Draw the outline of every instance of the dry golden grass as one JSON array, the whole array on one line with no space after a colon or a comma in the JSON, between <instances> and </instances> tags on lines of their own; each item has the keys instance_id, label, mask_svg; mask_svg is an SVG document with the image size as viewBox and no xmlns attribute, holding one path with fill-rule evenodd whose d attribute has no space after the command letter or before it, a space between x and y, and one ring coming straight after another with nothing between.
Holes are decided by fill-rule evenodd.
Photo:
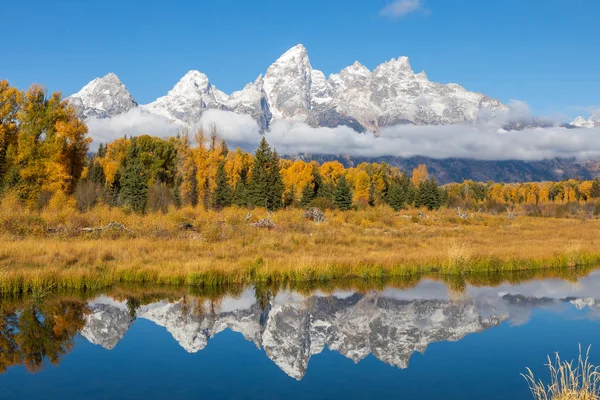
<instances>
[{"instance_id":1,"label":"dry golden grass","mask_svg":"<svg viewBox=\"0 0 600 400\"><path fill-rule=\"evenodd\" d=\"M425 218L419 217L418 210L396 212L384 206L355 211L326 213L327 222L315 223L304 218L302 210L282 210L270 215L277 227L270 230L252 227L249 223L268 216L264 210L252 210L249 218L247 210L232 208L219 212L207 212L199 209L183 208L164 214L139 215L101 206L84 213L77 212L67 202L34 215L9 198L4 200L0 209L0 290L6 293L53 285L59 288L91 288L126 282L162 284L211 285L254 282L325 281L337 278L377 278L404 277L423 273L462 274L472 271L510 271L600 265L599 220L559 219L520 216L513 220L504 216L480 215L463 220L452 209L426 213ZM102 232L82 232L81 228L106 226L111 220L125 225L131 232L108 229ZM183 228L184 223L191 224L191 229Z\"/></svg>"},{"instance_id":2,"label":"dry golden grass","mask_svg":"<svg viewBox=\"0 0 600 400\"><path fill-rule=\"evenodd\" d=\"M585 355L582 352L580 347L580 353L577 362L573 361L563 361L557 352L554 362L548 357L548 366L550 373L550 383L546 385L540 380L536 379L534 373L528 368L527 373L522 376L527 380L533 396L536 400L596 400L600 399L600 367L597 367L590 363L589 358L589 348Z\"/></svg>"}]
</instances>

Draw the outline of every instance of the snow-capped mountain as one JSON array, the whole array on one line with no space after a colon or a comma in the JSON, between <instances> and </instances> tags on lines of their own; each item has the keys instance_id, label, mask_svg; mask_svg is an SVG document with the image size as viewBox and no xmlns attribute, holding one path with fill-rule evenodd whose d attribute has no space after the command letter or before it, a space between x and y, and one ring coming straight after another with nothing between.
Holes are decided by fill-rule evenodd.
<instances>
[{"instance_id":1,"label":"snow-capped mountain","mask_svg":"<svg viewBox=\"0 0 600 400\"><path fill-rule=\"evenodd\" d=\"M241 114L248 114L257 122L262 131L267 128L273 116L270 110L268 98L264 88L264 77L261 75L252 83L247 84L241 91L237 91L231 94L225 103L223 109Z\"/></svg>"},{"instance_id":2,"label":"snow-capped mountain","mask_svg":"<svg viewBox=\"0 0 600 400\"><path fill-rule=\"evenodd\" d=\"M79 333L90 342L101 346L108 350L112 350L124 336L130 327L134 320L131 316L125 303L117 302L104 295L87 304L92 312L86 316L86 325Z\"/></svg>"},{"instance_id":3,"label":"snow-capped mountain","mask_svg":"<svg viewBox=\"0 0 600 400\"><path fill-rule=\"evenodd\" d=\"M189 71L167 95L141 107L149 112L166 118L178 124L193 125L199 121L204 111L208 109L219 109L252 116L263 130L276 120L285 120L305 122L313 126L334 127L340 125L349 126L358 131L370 130L376 131L385 126L402 123L423 125L436 124L473 123L483 118L488 119L508 109L502 103L485 95L468 91L457 84L442 84L429 81L425 72L414 74L407 57L400 57L381 64L372 71L358 62L327 78L324 73L312 67L306 48L302 45L297 45L286 52L268 67L264 76L259 76L256 81L229 96L212 85L207 76L197 71ZM114 74L110 74L103 78L94 80L78 93L69 98L83 117L110 117L136 107L137 103Z\"/></svg>"},{"instance_id":4,"label":"snow-capped mountain","mask_svg":"<svg viewBox=\"0 0 600 400\"><path fill-rule=\"evenodd\" d=\"M407 368L411 357L416 352L423 353L432 342L456 341L468 335L490 329L508 320L512 326L527 323L534 309L541 308L563 312L566 304L585 311L590 318L596 319L600 312L598 293L600 274L594 272L578 281L577 285L564 281L532 281L519 284L501 284L497 287L468 287L465 293L459 297L453 296L442 282L424 280L413 288L403 290L390 288L379 291L356 292L352 291L337 291L327 294L317 291L309 295L287 290L275 294L260 292L248 287L241 293L211 301L187 296L175 301L164 300L132 309L131 304L101 296L88 303L87 325L80 333L89 340L108 349L114 348L133 323L132 315L164 327L187 352L193 353L203 350L215 336L227 329L239 333L247 340L252 342L286 374L300 380L306 372L311 357L327 348L357 362L370 355L387 364L400 368Z\"/></svg>"},{"instance_id":5,"label":"snow-capped mountain","mask_svg":"<svg viewBox=\"0 0 600 400\"><path fill-rule=\"evenodd\" d=\"M198 122L205 109L218 109L223 108L223 103L227 100L228 96L212 85L206 75L198 71L192 70L187 73L174 87L167 95L159 98L155 101L149 104L142 106L149 112L169 119L184 125L192 125Z\"/></svg>"},{"instance_id":6,"label":"snow-capped mountain","mask_svg":"<svg viewBox=\"0 0 600 400\"><path fill-rule=\"evenodd\" d=\"M357 362L372 354L381 361L400 368L408 367L409 360L414 351L423 352L431 342L456 341L468 334L482 331L499 324L509 316L505 312L495 309L491 313L477 301L464 301L458 302L442 299L402 300L375 292L328 297L320 296L305 297L293 292L282 293L273 298L263 311L255 300L253 291L247 291L242 296L251 298L253 302L226 309L215 311L207 304L196 304L187 300L172 302L163 301L140 307L136 313L138 318L147 319L165 328L186 351L194 353L204 349L211 338L226 329L241 333L246 340L253 341L285 374L300 380L305 374L311 357L322 352L327 347ZM124 335L132 324L125 304L101 299L90 302L86 328L81 332L88 340L111 350Z\"/></svg>"},{"instance_id":7,"label":"snow-capped mountain","mask_svg":"<svg viewBox=\"0 0 600 400\"><path fill-rule=\"evenodd\" d=\"M78 93L74 94L67 99L74 105L81 117L86 118L92 117L101 118L109 118L128 111L138 106L138 104L125 86L114 73L110 73L103 77L95 79L81 89Z\"/></svg>"},{"instance_id":8,"label":"snow-capped mountain","mask_svg":"<svg viewBox=\"0 0 600 400\"><path fill-rule=\"evenodd\" d=\"M600 127L600 115L596 118L593 116L586 120L586 119L579 115L576 119L571 122L571 125L576 127L583 128L589 128Z\"/></svg>"}]
</instances>

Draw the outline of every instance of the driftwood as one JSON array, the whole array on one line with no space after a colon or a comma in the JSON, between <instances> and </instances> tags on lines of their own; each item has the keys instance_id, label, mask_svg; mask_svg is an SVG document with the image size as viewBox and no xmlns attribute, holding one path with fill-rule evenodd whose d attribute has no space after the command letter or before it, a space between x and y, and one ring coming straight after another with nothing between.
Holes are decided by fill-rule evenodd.
<instances>
[{"instance_id":1,"label":"driftwood","mask_svg":"<svg viewBox=\"0 0 600 400\"><path fill-rule=\"evenodd\" d=\"M79 232L90 233L100 232L104 232L110 230L114 230L123 231L135 236L135 233L131 230L126 227L122 224L112 221L114 222L109 222L108 224L103 227L88 227L79 229Z\"/></svg>"},{"instance_id":2,"label":"driftwood","mask_svg":"<svg viewBox=\"0 0 600 400\"><path fill-rule=\"evenodd\" d=\"M251 223L250 225L257 228L271 229L276 227L276 224L269 218L265 218L258 221L259 222Z\"/></svg>"},{"instance_id":3,"label":"driftwood","mask_svg":"<svg viewBox=\"0 0 600 400\"><path fill-rule=\"evenodd\" d=\"M516 215L513 210L512 210L507 207L506 209L507 213L507 218L510 220L514 220L516 217Z\"/></svg>"},{"instance_id":4,"label":"driftwood","mask_svg":"<svg viewBox=\"0 0 600 400\"><path fill-rule=\"evenodd\" d=\"M305 218L309 219L315 222L323 222L326 220L325 215L320 209L315 207L311 207L304 214Z\"/></svg>"}]
</instances>

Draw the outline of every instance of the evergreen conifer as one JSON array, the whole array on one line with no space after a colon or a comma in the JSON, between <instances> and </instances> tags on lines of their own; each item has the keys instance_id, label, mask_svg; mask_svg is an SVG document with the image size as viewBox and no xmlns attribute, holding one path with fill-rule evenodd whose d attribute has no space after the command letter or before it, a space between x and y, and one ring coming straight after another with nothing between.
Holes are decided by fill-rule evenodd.
<instances>
[{"instance_id":1,"label":"evergreen conifer","mask_svg":"<svg viewBox=\"0 0 600 400\"><path fill-rule=\"evenodd\" d=\"M333 193L333 198L334 202L339 209L344 210L349 210L352 206L352 195L350 187L344 175L342 175L339 179Z\"/></svg>"},{"instance_id":2,"label":"evergreen conifer","mask_svg":"<svg viewBox=\"0 0 600 400\"><path fill-rule=\"evenodd\" d=\"M148 183L145 170L143 165L138 159L128 160L128 162L124 172L121 193L123 203L134 211L142 214L145 210L148 197Z\"/></svg>"}]
</instances>

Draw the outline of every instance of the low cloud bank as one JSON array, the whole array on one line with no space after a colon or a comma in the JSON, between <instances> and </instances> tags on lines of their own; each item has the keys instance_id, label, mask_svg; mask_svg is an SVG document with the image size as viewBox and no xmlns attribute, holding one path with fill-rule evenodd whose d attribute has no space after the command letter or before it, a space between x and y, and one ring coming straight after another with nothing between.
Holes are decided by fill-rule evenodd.
<instances>
[{"instance_id":1,"label":"low cloud bank","mask_svg":"<svg viewBox=\"0 0 600 400\"><path fill-rule=\"evenodd\" d=\"M425 156L433 158L468 158L484 160L520 160L531 161L561 157L574 157L580 159L600 160L600 128L588 129L570 129L558 127L524 129L519 131L506 131L499 128L497 122L478 125L454 125L432 126L397 125L384 128L376 135L372 133L358 133L347 127L326 128L322 127L313 128L304 123L279 120L273 123L265 135L270 144L281 154L309 153L316 154L344 154L367 157L388 156L410 157L415 156ZM88 122L89 131L96 145L100 142L107 142L124 135L133 136L144 133L161 137L174 136L182 127L170 123L165 119L135 109L111 119L93 119ZM199 124L208 129L212 124L218 125L222 136L232 148L238 146L253 152L261 138L258 125L250 116L217 110L208 110L204 114ZM528 112L523 103L517 109L525 116Z\"/></svg>"},{"instance_id":2,"label":"low cloud bank","mask_svg":"<svg viewBox=\"0 0 600 400\"><path fill-rule=\"evenodd\" d=\"M89 134L93 141L90 149L95 150L100 143L107 143L124 136L138 136L144 134L161 137L175 136L182 127L172 123L166 118L151 114L140 108L134 108L126 112L110 118L99 119L94 117L86 120Z\"/></svg>"}]
</instances>

